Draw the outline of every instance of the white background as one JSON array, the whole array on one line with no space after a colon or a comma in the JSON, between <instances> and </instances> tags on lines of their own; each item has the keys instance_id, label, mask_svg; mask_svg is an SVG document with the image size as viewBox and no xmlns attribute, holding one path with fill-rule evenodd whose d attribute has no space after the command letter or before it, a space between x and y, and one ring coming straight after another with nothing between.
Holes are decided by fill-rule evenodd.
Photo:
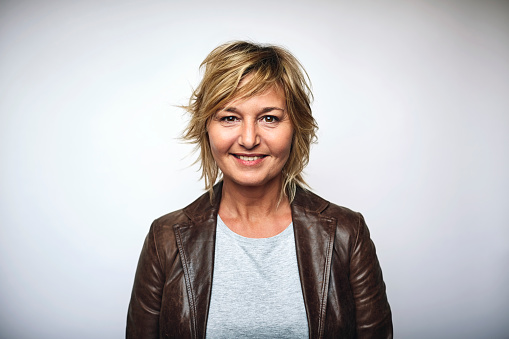
<instances>
[{"instance_id":1,"label":"white background","mask_svg":"<svg viewBox=\"0 0 509 339\"><path fill-rule=\"evenodd\" d=\"M198 65L217 44L238 38L284 45L300 59L312 79L315 94L314 113L320 127L318 145L314 145L306 176L314 191L332 201L364 213L381 261L397 338L509 338L509 24L509 1L466 1L224 1L11 1L0 2L0 338L123 338L126 314L139 251L152 219L188 204L203 192L190 146L177 140L187 118L176 105L185 104L200 75Z\"/></svg>"}]
</instances>

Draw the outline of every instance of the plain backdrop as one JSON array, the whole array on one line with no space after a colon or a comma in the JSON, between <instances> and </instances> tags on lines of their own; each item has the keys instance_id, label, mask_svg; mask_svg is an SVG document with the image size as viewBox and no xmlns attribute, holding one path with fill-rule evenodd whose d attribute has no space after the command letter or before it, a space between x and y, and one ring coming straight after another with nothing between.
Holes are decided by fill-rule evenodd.
<instances>
[{"instance_id":1,"label":"plain backdrop","mask_svg":"<svg viewBox=\"0 0 509 339\"><path fill-rule=\"evenodd\" d=\"M379 1L162 1L0 1L0 338L123 338L126 314L139 253L150 223L157 217L189 204L204 191L190 146L178 140L188 118L177 105L185 104L200 78L199 64L214 47L229 40L243 39L285 46L299 58L311 77L315 98L313 110L320 127L318 144L314 145L306 177L313 190L327 199L363 213L369 225L384 274L397 338L509 338L509 2L492 0L464 1L385 0Z\"/></svg>"}]
</instances>

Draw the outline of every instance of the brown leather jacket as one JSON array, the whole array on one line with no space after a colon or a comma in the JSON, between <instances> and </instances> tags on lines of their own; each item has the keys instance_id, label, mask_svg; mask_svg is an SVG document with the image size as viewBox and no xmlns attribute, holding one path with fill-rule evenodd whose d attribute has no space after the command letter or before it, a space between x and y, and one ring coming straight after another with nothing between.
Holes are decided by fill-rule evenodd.
<instances>
[{"instance_id":1,"label":"brown leather jacket","mask_svg":"<svg viewBox=\"0 0 509 339\"><path fill-rule=\"evenodd\" d=\"M392 325L391 312L387 299L381 270L368 229L361 215L348 209L332 204L310 192L299 188L291 206L299 271L308 321L310 338L392 338ZM215 186L215 199L211 205L208 192L185 208L166 215L154 221L144 243L137 269L127 317L126 338L205 338L206 327L211 291L216 223L222 185Z\"/></svg>"}]
</instances>

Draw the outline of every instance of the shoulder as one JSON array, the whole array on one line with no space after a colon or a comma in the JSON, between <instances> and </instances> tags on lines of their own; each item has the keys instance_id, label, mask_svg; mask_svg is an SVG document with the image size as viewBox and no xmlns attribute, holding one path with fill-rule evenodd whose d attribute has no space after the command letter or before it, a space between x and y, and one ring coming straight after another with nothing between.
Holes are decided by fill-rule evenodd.
<instances>
[{"instance_id":1,"label":"shoulder","mask_svg":"<svg viewBox=\"0 0 509 339\"><path fill-rule=\"evenodd\" d=\"M331 202L306 189L298 188L293 204L296 210L303 211L304 213L313 214L319 217L332 219L336 221L338 227L347 228L358 228L360 224L365 223L361 214L346 207L341 206Z\"/></svg>"},{"instance_id":2,"label":"shoulder","mask_svg":"<svg viewBox=\"0 0 509 339\"><path fill-rule=\"evenodd\" d=\"M145 241L146 246L153 249L149 253L155 253L162 267L164 267L166 259L175 257L177 250L176 236L174 230L174 225L184 222L188 220L183 212L183 208L164 215L154 220L151 225Z\"/></svg>"},{"instance_id":3,"label":"shoulder","mask_svg":"<svg viewBox=\"0 0 509 339\"><path fill-rule=\"evenodd\" d=\"M308 190L299 188L295 197L292 208L293 216L306 223L308 228L312 225L334 225L335 241L334 240L335 247L343 247L346 253L350 253L352 249L356 247L358 243L369 239L370 234L362 214L345 207L338 205L327 200Z\"/></svg>"},{"instance_id":4,"label":"shoulder","mask_svg":"<svg viewBox=\"0 0 509 339\"><path fill-rule=\"evenodd\" d=\"M344 229L350 229L355 232L357 232L359 228L365 225L364 219L361 213L352 210L346 207L340 206L333 203L330 203L327 209L323 211L323 215L333 218L337 221L337 227Z\"/></svg>"},{"instance_id":5,"label":"shoulder","mask_svg":"<svg viewBox=\"0 0 509 339\"><path fill-rule=\"evenodd\" d=\"M168 213L154 220L152 227L154 227L158 229L161 229L167 227L173 227L173 225L189 221L189 219L184 212L184 209L178 209L178 210Z\"/></svg>"},{"instance_id":6,"label":"shoulder","mask_svg":"<svg viewBox=\"0 0 509 339\"><path fill-rule=\"evenodd\" d=\"M206 192L199 197L194 201L185 207L166 214L154 220L151 227L151 232L158 234L168 232L172 233L174 225L186 225L191 223L198 225L204 220L212 216L217 210L217 205L216 201L211 201L208 192Z\"/></svg>"}]
</instances>

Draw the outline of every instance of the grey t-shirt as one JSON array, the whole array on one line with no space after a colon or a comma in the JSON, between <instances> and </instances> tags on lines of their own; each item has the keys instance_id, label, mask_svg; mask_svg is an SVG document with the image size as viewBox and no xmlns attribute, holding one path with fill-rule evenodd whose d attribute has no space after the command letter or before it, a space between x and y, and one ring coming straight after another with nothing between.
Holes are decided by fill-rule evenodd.
<instances>
[{"instance_id":1,"label":"grey t-shirt","mask_svg":"<svg viewBox=\"0 0 509 339\"><path fill-rule=\"evenodd\" d=\"M293 223L279 234L269 238L246 238L231 231L218 216L212 291L206 333L206 338L308 338L308 326L298 269L293 228Z\"/></svg>"}]
</instances>

